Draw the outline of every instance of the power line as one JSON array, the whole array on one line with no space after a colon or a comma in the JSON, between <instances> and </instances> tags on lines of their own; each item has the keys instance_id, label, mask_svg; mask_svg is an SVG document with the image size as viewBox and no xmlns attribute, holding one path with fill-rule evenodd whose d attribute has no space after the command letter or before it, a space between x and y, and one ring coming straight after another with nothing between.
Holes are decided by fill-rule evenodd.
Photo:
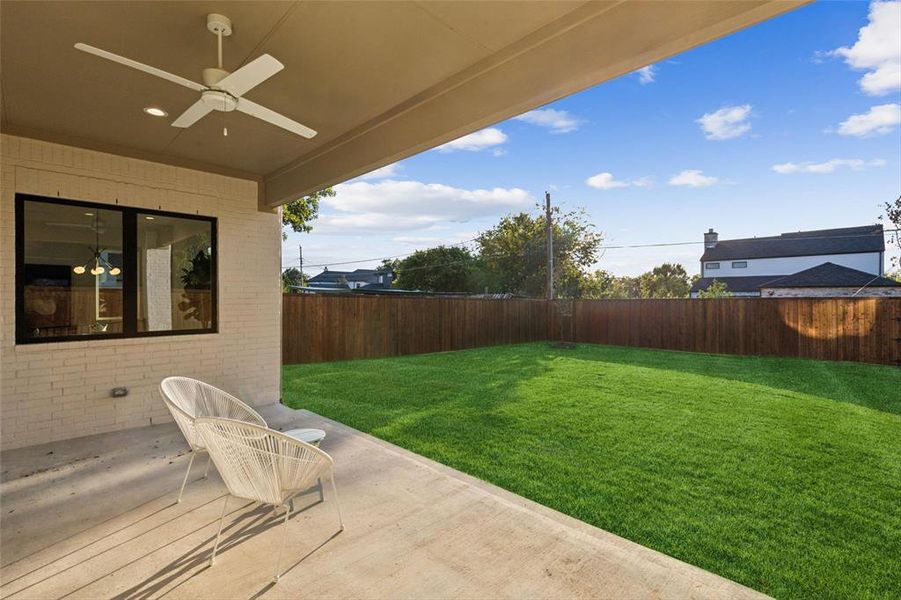
<instances>
[{"instance_id":1,"label":"power line","mask_svg":"<svg viewBox=\"0 0 901 600\"><path fill-rule=\"evenodd\" d=\"M770 242L801 239L806 240L870 237L875 234L856 234L840 236L819 236L779 237L744 238L740 240L726 240L729 241L741 241ZM603 245L598 247L599 250L644 248L655 247L666 247L692 245L703 245L705 241L685 241L681 242L671 242L613 245ZM306 265L311 268L340 266L353 264L366 263L408 257L420 251L418 250L409 253L389 256L338 262ZM446 266L467 261L453 261L455 262L432 265L424 265L407 269L408 270ZM441 244L445 247L459 246L475 242L479 238L475 238L453 244ZM883 230L883 235L901 231L899 228ZM283 271L298 265L289 265L281 269Z\"/></svg>"},{"instance_id":2,"label":"power line","mask_svg":"<svg viewBox=\"0 0 901 600\"><path fill-rule=\"evenodd\" d=\"M416 250L408 253L390 256L379 257L339 262L331 262L329 263L306 265L311 268L339 266L388 260L408 257L420 251ZM452 244L440 244L444 247L452 247L465 245L476 241L478 237ZM292 264L282 268L283 271L299 265Z\"/></svg>"}]
</instances>

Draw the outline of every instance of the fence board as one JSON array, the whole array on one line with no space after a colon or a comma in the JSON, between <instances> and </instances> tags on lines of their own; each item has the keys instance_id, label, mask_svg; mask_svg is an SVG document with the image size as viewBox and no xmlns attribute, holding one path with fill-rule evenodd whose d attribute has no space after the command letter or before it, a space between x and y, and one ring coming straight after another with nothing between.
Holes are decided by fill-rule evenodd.
<instances>
[{"instance_id":1,"label":"fence board","mask_svg":"<svg viewBox=\"0 0 901 600\"><path fill-rule=\"evenodd\" d=\"M556 340L742 355L769 355L901 365L901 298L757 298L568 301L571 311L563 303L522 299L500 300L374 296L285 295L283 301L283 364L308 363L444 351L532 341Z\"/></svg>"}]
</instances>

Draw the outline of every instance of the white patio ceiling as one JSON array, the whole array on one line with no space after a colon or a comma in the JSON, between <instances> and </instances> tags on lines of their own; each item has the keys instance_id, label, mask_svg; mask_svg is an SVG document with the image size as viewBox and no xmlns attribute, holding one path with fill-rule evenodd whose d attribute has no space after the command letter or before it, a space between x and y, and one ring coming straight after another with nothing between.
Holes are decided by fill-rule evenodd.
<instances>
[{"instance_id":1,"label":"white patio ceiling","mask_svg":"<svg viewBox=\"0 0 901 600\"><path fill-rule=\"evenodd\" d=\"M751 25L806 3L802 0L733 0L645 1L628 0L577 2L445 2L4 2L0 8L3 104L1 128L7 132L259 180L261 208L271 207L408 156ZM75 50L74 43L85 42L199 82L203 68L215 65L215 38L206 31L206 14L224 12L234 22L234 34L225 41L225 69L232 70L266 52L278 58L287 68L249 93L247 97L320 131L311 141L238 113L213 113L189 129L172 128L169 123L196 99L196 92ZM164 119L145 116L140 109L151 104L163 106L171 115Z\"/></svg>"}]
</instances>

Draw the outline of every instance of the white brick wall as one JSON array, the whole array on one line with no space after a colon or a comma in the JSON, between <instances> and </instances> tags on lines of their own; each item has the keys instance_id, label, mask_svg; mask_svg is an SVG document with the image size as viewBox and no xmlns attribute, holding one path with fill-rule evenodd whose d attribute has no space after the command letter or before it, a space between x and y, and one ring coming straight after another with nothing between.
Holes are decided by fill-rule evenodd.
<instances>
[{"instance_id":1,"label":"white brick wall","mask_svg":"<svg viewBox=\"0 0 901 600\"><path fill-rule=\"evenodd\" d=\"M157 391L160 379L175 373L198 378L228 391L256 406L278 401L280 389L280 220L277 214L257 211L257 186L255 182L3 134L0 138L0 363L0 445L5 449L171 420ZM14 198L16 192L138 207L218 217L219 281L219 333L211 334L15 345L15 311ZM108 393L115 386L126 386L131 391L127 397L112 399Z\"/></svg>"}]
</instances>

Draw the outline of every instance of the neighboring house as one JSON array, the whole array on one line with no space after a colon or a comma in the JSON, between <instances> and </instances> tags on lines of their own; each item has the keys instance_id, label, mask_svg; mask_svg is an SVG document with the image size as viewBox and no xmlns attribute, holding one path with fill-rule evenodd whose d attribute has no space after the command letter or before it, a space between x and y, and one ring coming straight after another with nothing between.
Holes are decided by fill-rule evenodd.
<instances>
[{"instance_id":1,"label":"neighboring house","mask_svg":"<svg viewBox=\"0 0 901 600\"><path fill-rule=\"evenodd\" d=\"M811 297L870 296L901 297L901 282L891 279L828 262L818 266L790 275L770 281L760 286L760 296L765 297Z\"/></svg>"},{"instance_id":2,"label":"neighboring house","mask_svg":"<svg viewBox=\"0 0 901 600\"><path fill-rule=\"evenodd\" d=\"M324 288L371 289L389 289L393 280L393 273L389 270L367 269L357 269L353 271L331 271L327 269L321 273L309 279L307 286L311 288Z\"/></svg>"},{"instance_id":3,"label":"neighboring house","mask_svg":"<svg viewBox=\"0 0 901 600\"><path fill-rule=\"evenodd\" d=\"M885 248L882 225L784 233L778 236L760 237L721 241L713 228L704 234L705 250L701 258L701 278L691 287L691 297L696 298L699 291L705 289L716 280L724 283L733 296L759 297L764 288L767 296L894 295L892 281L885 278L883 264Z\"/></svg>"}]
</instances>

